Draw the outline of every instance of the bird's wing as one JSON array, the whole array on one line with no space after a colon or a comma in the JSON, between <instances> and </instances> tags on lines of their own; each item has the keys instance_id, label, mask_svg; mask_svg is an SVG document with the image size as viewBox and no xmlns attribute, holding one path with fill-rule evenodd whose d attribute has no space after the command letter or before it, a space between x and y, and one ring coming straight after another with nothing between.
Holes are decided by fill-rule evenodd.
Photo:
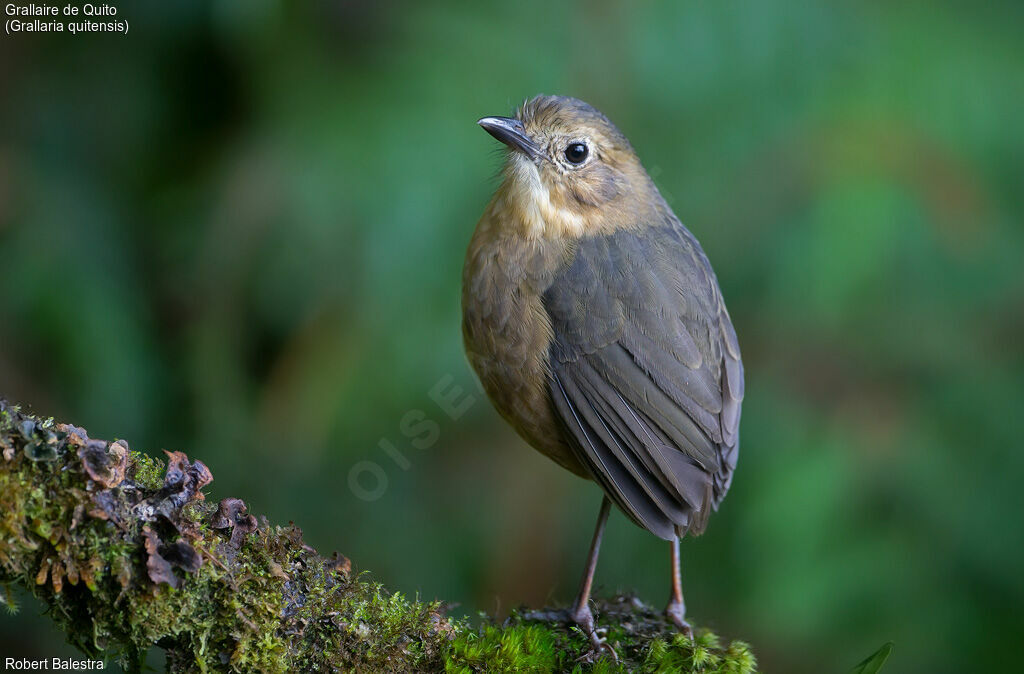
<instances>
[{"instance_id":1,"label":"bird's wing","mask_svg":"<svg viewBox=\"0 0 1024 674\"><path fill-rule=\"evenodd\" d=\"M728 489L736 459L744 375L736 337L711 267L695 239L676 220L640 233L625 231L582 239L572 262L558 274L543 298L554 331L549 357L551 374L550 391L554 409L572 439L580 460L622 510L640 525L666 540L686 531L702 532L708 515Z\"/></svg>"}]
</instances>

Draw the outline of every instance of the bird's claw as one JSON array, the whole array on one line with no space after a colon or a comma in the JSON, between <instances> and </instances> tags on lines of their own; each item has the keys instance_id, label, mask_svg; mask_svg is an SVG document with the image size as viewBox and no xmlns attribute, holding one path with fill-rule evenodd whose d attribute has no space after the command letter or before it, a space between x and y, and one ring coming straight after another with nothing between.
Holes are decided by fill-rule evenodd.
<instances>
[{"instance_id":1,"label":"bird's claw","mask_svg":"<svg viewBox=\"0 0 1024 674\"><path fill-rule=\"evenodd\" d=\"M680 632L692 641L694 637L692 627L685 619L685 607L681 602L671 601L665 610L665 614L674 625L678 628Z\"/></svg>"},{"instance_id":2,"label":"bird's claw","mask_svg":"<svg viewBox=\"0 0 1024 674\"><path fill-rule=\"evenodd\" d=\"M618 662L618 654L605 638L591 635L591 645L590 649L575 661L584 664L591 664L601 656L603 652L607 652L615 662Z\"/></svg>"},{"instance_id":3,"label":"bird's claw","mask_svg":"<svg viewBox=\"0 0 1024 674\"><path fill-rule=\"evenodd\" d=\"M576 661L584 663L591 663L601 656L603 652L607 652L615 662L618 662L618 656L614 648L606 641L607 629L596 627L592 612L588 605L571 613L571 618L589 639L591 644L590 649Z\"/></svg>"}]
</instances>

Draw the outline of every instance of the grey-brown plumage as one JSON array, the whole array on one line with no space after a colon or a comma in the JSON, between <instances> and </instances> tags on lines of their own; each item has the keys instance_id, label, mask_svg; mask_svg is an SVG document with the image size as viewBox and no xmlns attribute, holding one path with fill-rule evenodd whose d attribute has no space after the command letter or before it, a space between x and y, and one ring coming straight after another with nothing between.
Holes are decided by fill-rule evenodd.
<instances>
[{"instance_id":1,"label":"grey-brown plumage","mask_svg":"<svg viewBox=\"0 0 1024 674\"><path fill-rule=\"evenodd\" d=\"M710 266L694 238L673 217L640 233L626 231L580 239L573 261L558 273L543 297L555 333L549 356L551 400L583 464L615 503L638 524L667 541L687 531L703 532L711 507L716 509L730 484L737 457L739 413L743 390L742 367L735 335Z\"/></svg>"},{"instance_id":2,"label":"grey-brown plumage","mask_svg":"<svg viewBox=\"0 0 1024 674\"><path fill-rule=\"evenodd\" d=\"M528 442L566 468L599 484L609 499L637 524L673 544L686 532L701 533L729 487L736 464L743 375L739 347L713 271L698 243L667 206L623 135L601 113L574 98L539 97L523 105L515 118L484 118L479 123L510 147L502 184L479 222L467 255L463 281L464 338L469 359L498 410ZM585 624L589 578L575 617ZM673 589L678 621L683 627L681 590ZM592 547L592 575L603 518ZM584 624L598 648L604 645Z\"/></svg>"}]
</instances>

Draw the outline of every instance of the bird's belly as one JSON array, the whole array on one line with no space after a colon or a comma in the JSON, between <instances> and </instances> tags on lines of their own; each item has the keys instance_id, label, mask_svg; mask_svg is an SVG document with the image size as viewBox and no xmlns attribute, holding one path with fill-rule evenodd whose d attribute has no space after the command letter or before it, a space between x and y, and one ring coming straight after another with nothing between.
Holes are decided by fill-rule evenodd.
<instances>
[{"instance_id":1,"label":"bird's belly","mask_svg":"<svg viewBox=\"0 0 1024 674\"><path fill-rule=\"evenodd\" d=\"M470 283L463 299L463 332L467 355L485 390L498 412L530 445L563 467L578 475L590 477L576 458L565 438L551 406L549 388L548 351L551 339L550 323L539 295L519 286L500 292L486 292L494 283ZM490 269L477 271L483 274L499 271ZM473 288L485 290L473 293Z\"/></svg>"}]
</instances>

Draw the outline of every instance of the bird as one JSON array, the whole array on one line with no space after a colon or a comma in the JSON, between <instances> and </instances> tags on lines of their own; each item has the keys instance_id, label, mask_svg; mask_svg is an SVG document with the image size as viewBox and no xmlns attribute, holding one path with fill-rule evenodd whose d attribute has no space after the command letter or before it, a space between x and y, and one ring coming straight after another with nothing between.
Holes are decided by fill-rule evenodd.
<instances>
[{"instance_id":1,"label":"bird","mask_svg":"<svg viewBox=\"0 0 1024 674\"><path fill-rule=\"evenodd\" d=\"M483 117L476 123L506 146L499 186L478 221L468 246L462 276L462 332L468 360L497 411L527 443L570 472L596 483L604 492L579 591L568 615L589 639L591 654L615 653L595 623L589 600L601 542L612 503L641 528L670 543L671 594L664 613L678 630L692 638L682 591L678 541L687 535L700 535L729 489L737 463L744 373L737 337L713 268L698 242L667 204L624 134L601 112L577 98L540 95L524 102L511 117Z\"/></svg>"}]
</instances>

